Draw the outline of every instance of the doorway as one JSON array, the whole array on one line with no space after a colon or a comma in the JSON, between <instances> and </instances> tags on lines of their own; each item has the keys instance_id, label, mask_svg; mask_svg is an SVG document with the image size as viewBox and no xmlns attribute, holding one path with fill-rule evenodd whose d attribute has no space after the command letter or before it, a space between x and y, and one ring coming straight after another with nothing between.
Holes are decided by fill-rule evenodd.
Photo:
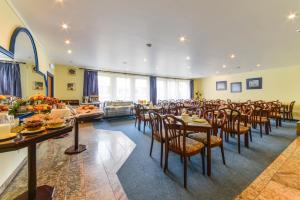
<instances>
[{"instance_id":1,"label":"doorway","mask_svg":"<svg viewBox=\"0 0 300 200\"><path fill-rule=\"evenodd\" d=\"M54 78L53 74L52 74L48 72L47 73L47 87L48 85L47 90L47 96L50 97L54 97Z\"/></svg>"}]
</instances>

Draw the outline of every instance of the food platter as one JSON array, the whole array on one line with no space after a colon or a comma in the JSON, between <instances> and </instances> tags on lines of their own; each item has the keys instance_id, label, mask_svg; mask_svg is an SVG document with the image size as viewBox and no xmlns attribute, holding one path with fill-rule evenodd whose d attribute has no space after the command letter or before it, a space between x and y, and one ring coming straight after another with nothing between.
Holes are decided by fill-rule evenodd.
<instances>
[{"instance_id":1,"label":"food platter","mask_svg":"<svg viewBox=\"0 0 300 200\"><path fill-rule=\"evenodd\" d=\"M36 130L29 130L25 129L22 131L21 132L22 135L31 135L43 132L47 129L44 127L42 127Z\"/></svg>"},{"instance_id":2,"label":"food platter","mask_svg":"<svg viewBox=\"0 0 300 200\"><path fill-rule=\"evenodd\" d=\"M3 134L0 134L0 142L1 142L9 140L16 138L17 134L18 133L7 133Z\"/></svg>"}]
</instances>

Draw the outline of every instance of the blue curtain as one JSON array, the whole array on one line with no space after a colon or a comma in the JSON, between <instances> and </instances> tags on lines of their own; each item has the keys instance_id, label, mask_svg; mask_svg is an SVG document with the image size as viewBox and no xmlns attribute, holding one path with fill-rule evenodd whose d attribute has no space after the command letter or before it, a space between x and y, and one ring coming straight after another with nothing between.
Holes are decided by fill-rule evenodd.
<instances>
[{"instance_id":1,"label":"blue curtain","mask_svg":"<svg viewBox=\"0 0 300 200\"><path fill-rule=\"evenodd\" d=\"M85 70L84 73L84 81L83 96L89 96L93 95L97 96L98 94L98 75L97 71Z\"/></svg>"},{"instance_id":2,"label":"blue curtain","mask_svg":"<svg viewBox=\"0 0 300 200\"><path fill-rule=\"evenodd\" d=\"M150 100L155 106L157 103L157 92L156 77L154 76L150 76Z\"/></svg>"},{"instance_id":3,"label":"blue curtain","mask_svg":"<svg viewBox=\"0 0 300 200\"><path fill-rule=\"evenodd\" d=\"M0 61L0 94L5 95L11 95L13 96L22 97L21 86L20 69L19 64L5 63L1 63Z\"/></svg>"},{"instance_id":4,"label":"blue curtain","mask_svg":"<svg viewBox=\"0 0 300 200\"><path fill-rule=\"evenodd\" d=\"M190 80L190 96L192 100L194 97L194 80Z\"/></svg>"}]
</instances>

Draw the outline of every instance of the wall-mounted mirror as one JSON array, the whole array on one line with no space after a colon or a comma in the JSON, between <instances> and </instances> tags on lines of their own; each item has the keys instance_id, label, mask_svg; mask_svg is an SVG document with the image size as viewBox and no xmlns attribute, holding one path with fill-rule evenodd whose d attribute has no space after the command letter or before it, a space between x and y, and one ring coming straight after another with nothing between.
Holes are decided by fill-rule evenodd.
<instances>
[{"instance_id":1,"label":"wall-mounted mirror","mask_svg":"<svg viewBox=\"0 0 300 200\"><path fill-rule=\"evenodd\" d=\"M36 72L35 65L35 57L32 44L30 39L26 33L24 32L20 32L16 38L15 43L15 49L14 60L19 62L20 68L21 78L22 98L27 98L35 94L40 93L45 95L46 93L46 87L45 83L44 76L39 73Z\"/></svg>"},{"instance_id":2,"label":"wall-mounted mirror","mask_svg":"<svg viewBox=\"0 0 300 200\"><path fill-rule=\"evenodd\" d=\"M43 73L39 71L37 53L34 41L31 34L26 28L19 27L15 29L15 30L11 38L9 51L0 46L0 74L4 74L0 80L0 94L16 96L24 98L28 98L30 96L38 93L42 94L46 94L47 88L46 77Z\"/></svg>"}]
</instances>

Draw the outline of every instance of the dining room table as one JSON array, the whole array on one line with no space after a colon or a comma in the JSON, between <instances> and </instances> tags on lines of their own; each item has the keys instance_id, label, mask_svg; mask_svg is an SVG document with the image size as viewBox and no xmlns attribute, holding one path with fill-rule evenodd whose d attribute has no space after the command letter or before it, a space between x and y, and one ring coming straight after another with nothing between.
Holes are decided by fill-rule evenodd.
<instances>
[{"instance_id":1,"label":"dining room table","mask_svg":"<svg viewBox=\"0 0 300 200\"><path fill-rule=\"evenodd\" d=\"M24 148L28 149L27 161L28 169L28 190L14 199L17 200L51 200L54 192L54 187L47 185L37 186L37 172L36 159L37 144L42 142L59 136L68 132L72 131L73 127L73 121L74 120L70 119L64 123L66 124L60 128L52 129L41 129L42 131L35 133L26 134L22 132L24 130L23 126L19 126L13 129L13 133L16 129L17 134L16 134L5 139L0 139L0 153L15 151Z\"/></svg>"},{"instance_id":2,"label":"dining room table","mask_svg":"<svg viewBox=\"0 0 300 200\"><path fill-rule=\"evenodd\" d=\"M79 123L90 121L95 119L102 118L104 113L103 112L102 110L98 109L94 109L92 110L77 110L76 114L73 115L75 129L74 130L74 145L71 146L65 150L65 154L71 155L74 154L78 154L86 150L86 145L82 144L79 144Z\"/></svg>"}]
</instances>

